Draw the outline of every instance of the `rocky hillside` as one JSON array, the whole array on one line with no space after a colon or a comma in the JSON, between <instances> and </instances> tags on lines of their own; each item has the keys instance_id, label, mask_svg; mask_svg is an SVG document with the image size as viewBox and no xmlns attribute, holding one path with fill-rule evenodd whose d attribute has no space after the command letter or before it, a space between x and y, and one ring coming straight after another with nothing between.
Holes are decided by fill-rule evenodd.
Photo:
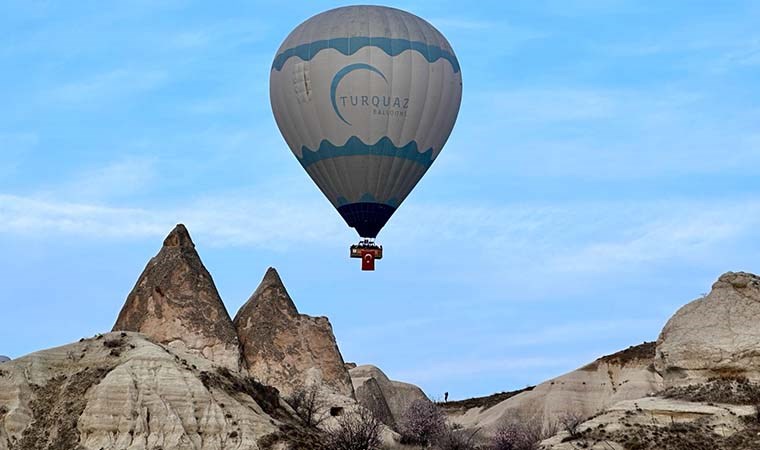
<instances>
[{"instance_id":1,"label":"rocky hillside","mask_svg":"<svg viewBox=\"0 0 760 450\"><path fill-rule=\"evenodd\" d=\"M336 424L340 416L358 409L350 378L327 318L300 315L275 270L270 268L258 288L232 321L185 227L179 224L167 237L157 255L150 260L125 302L111 332L57 348L41 351L0 364L0 450L76 450L263 449L319 450L323 439L322 430ZM315 410L323 429L304 421L303 415L286 401L295 389L310 386L318 393L319 403ZM387 442L393 442L397 436L387 427L382 433Z\"/></svg>"},{"instance_id":2,"label":"rocky hillside","mask_svg":"<svg viewBox=\"0 0 760 450\"><path fill-rule=\"evenodd\" d=\"M479 402L475 399L461 402L453 402L445 407L450 420L469 429L481 429L484 434L492 433L508 419L516 417L530 419L537 417L547 424L570 412L589 417L622 400L639 398L660 389L661 379L654 369L653 364L655 353L654 343L645 343L611 355L603 357L572 372L544 382L534 387L515 393L507 393L486 398Z\"/></svg>"},{"instance_id":3,"label":"rocky hillside","mask_svg":"<svg viewBox=\"0 0 760 450\"><path fill-rule=\"evenodd\" d=\"M574 434L566 431L544 442L544 449L569 450L580 448L600 449L735 450L760 450L760 362L758 350L760 346L760 277L751 274L730 272L721 276L714 284L709 294L682 307L667 323L660 334L655 347L654 370L661 378L660 389L640 398L618 402L578 426Z\"/></svg>"},{"instance_id":4,"label":"rocky hillside","mask_svg":"<svg viewBox=\"0 0 760 450\"><path fill-rule=\"evenodd\" d=\"M293 440L304 443L307 449L314 433L301 425L290 407L283 402L275 389L263 385L245 375L214 364L206 358L153 341L138 333L112 332L60 347L34 353L3 364L0 370L0 450L76 449L186 449L277 448L279 442Z\"/></svg>"},{"instance_id":5,"label":"rocky hillside","mask_svg":"<svg viewBox=\"0 0 760 450\"><path fill-rule=\"evenodd\" d=\"M599 359L574 371L525 390L444 404L449 420L471 430L477 430L485 440L514 422L539 423L546 430L557 428L561 433L543 442L543 449L566 450L583 448L613 450L629 449L718 450L760 449L760 321L760 277L751 274L730 272L721 276L714 284L709 294L682 307L666 324L656 342L648 342Z\"/></svg>"},{"instance_id":6,"label":"rocky hillside","mask_svg":"<svg viewBox=\"0 0 760 450\"><path fill-rule=\"evenodd\" d=\"M0 450L104 450L235 449L320 450L325 430L340 422L340 417L364 406L385 424L382 429L385 444L400 449L395 432L409 404L429 401L419 387L389 379L377 366L345 364L328 319L300 314L275 269L269 268L257 289L232 320L185 227L179 224L167 237L157 255L151 259L124 303L112 332L0 363ZM442 404L449 422L461 436L476 436L483 444L511 423L532 423L547 431L558 425L560 432L541 443L545 450L597 449L736 450L760 449L760 277L745 273L727 273L720 277L709 294L684 306L668 321L656 342L647 342L601 358L574 371L520 391ZM319 402L319 424L303 417L296 401L306 388Z\"/></svg>"}]
</instances>

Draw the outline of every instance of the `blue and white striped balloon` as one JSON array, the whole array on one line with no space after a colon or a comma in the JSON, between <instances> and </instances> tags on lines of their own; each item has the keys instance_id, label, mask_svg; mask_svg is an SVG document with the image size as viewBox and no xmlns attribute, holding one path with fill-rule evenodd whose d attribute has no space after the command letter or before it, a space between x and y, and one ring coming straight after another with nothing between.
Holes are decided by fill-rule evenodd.
<instances>
[{"instance_id":1,"label":"blue and white striped balloon","mask_svg":"<svg viewBox=\"0 0 760 450\"><path fill-rule=\"evenodd\" d=\"M270 96L275 119L287 143L303 167L351 227L355 228L361 237L374 238L438 156L453 128L461 101L462 83L459 63L448 42L440 32L423 19L398 9L376 6L350 6L331 10L312 17L293 30L278 50L270 74Z\"/></svg>"}]
</instances>

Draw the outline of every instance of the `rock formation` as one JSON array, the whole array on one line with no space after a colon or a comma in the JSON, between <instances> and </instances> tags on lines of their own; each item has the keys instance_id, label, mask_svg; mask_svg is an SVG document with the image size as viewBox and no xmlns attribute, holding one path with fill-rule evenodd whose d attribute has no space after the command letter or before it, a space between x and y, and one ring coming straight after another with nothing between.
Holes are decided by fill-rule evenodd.
<instances>
[{"instance_id":1,"label":"rock formation","mask_svg":"<svg viewBox=\"0 0 760 450\"><path fill-rule=\"evenodd\" d=\"M140 332L157 342L166 344L173 348L183 349L200 354L217 364L236 370L240 367L241 356L239 343L235 329L214 284L211 276L202 263L188 232L181 223L167 236L159 253L150 260L127 299L113 328L114 331L122 330Z\"/></svg>"},{"instance_id":2,"label":"rock formation","mask_svg":"<svg viewBox=\"0 0 760 450\"><path fill-rule=\"evenodd\" d=\"M308 442L314 435L302 427L290 408L282 402L276 391L241 375L219 367L199 355L155 343L136 333L113 332L76 343L34 353L3 364L0 370L0 450L84 449L88 450L189 449L266 449L283 442ZM311 448L305 444L298 448Z\"/></svg>"},{"instance_id":3,"label":"rock formation","mask_svg":"<svg viewBox=\"0 0 760 450\"><path fill-rule=\"evenodd\" d=\"M330 322L326 317L312 317L298 313L297 308L288 294L275 268L269 268L259 286L238 312L233 322L236 327L249 372L252 376L278 388L286 396L300 386L314 382L319 383L344 396L353 397L353 389L349 375L335 340Z\"/></svg>"},{"instance_id":4,"label":"rock formation","mask_svg":"<svg viewBox=\"0 0 760 450\"><path fill-rule=\"evenodd\" d=\"M667 322L658 339L655 367L663 376L666 387L703 381L712 377L729 375L746 377L753 380L760 380L760 277L752 274L730 272L721 276L713 285L709 294L684 306Z\"/></svg>"},{"instance_id":5,"label":"rock formation","mask_svg":"<svg viewBox=\"0 0 760 450\"><path fill-rule=\"evenodd\" d=\"M2 355L0 355L0 363L6 362L11 360L10 359L10 358L6 356Z\"/></svg>"},{"instance_id":6,"label":"rock formation","mask_svg":"<svg viewBox=\"0 0 760 450\"><path fill-rule=\"evenodd\" d=\"M370 365L355 366L348 371L355 391L356 398L359 403L374 413L376 417L391 428L396 428L403 414L412 402L416 400L423 400L430 401L420 388L412 384L391 380L377 367Z\"/></svg>"},{"instance_id":7,"label":"rock formation","mask_svg":"<svg viewBox=\"0 0 760 450\"><path fill-rule=\"evenodd\" d=\"M179 225L168 235L160 252L147 265L121 311L112 332L53 349L44 350L0 364L0 450L76 449L89 450L144 450L193 449L312 450L321 448L322 432L306 424L301 414L286 403L278 390L260 382L265 379L281 387L286 395L293 388L313 382L319 395L316 413L325 429L337 426L340 415L354 413L359 406L353 397L353 388L327 318L300 315L273 268L268 271L258 289L236 318L252 369L244 366L236 330L184 226ZM385 426L380 432L386 444L398 441L398 435Z\"/></svg>"},{"instance_id":8,"label":"rock formation","mask_svg":"<svg viewBox=\"0 0 760 450\"><path fill-rule=\"evenodd\" d=\"M719 404L687 401L656 397L649 397L619 402L597 416L578 426L578 436L573 438L564 430L541 443L543 450L576 450L581 448L591 450L622 450L633 449L688 450L704 449L715 450L752 450L760 448L759 427L745 419L754 414L754 407L749 405Z\"/></svg>"},{"instance_id":9,"label":"rock formation","mask_svg":"<svg viewBox=\"0 0 760 450\"><path fill-rule=\"evenodd\" d=\"M618 402L579 426L575 437L564 431L542 443L545 450L570 450L580 448L614 450L631 448L681 450L703 448L713 450L747 450L760 448L760 423L757 406L760 401L760 329L757 319L760 315L760 278L753 274L729 272L721 276L714 284L709 294L682 307L665 325L656 344L653 366L661 376L660 389L638 398Z\"/></svg>"},{"instance_id":10,"label":"rock formation","mask_svg":"<svg viewBox=\"0 0 760 450\"><path fill-rule=\"evenodd\" d=\"M542 383L531 389L522 391L513 395L505 394L506 399L495 404L491 401L471 404L464 402L449 402L445 407L449 420L470 429L482 428L483 434L491 433L510 417L537 418L545 423L555 422L561 416L569 412L577 413L583 417L589 417L602 411L620 401L640 398L660 389L661 379L652 366L655 349L654 343L650 342L604 357L574 371ZM460 404L467 405L463 409Z\"/></svg>"}]
</instances>

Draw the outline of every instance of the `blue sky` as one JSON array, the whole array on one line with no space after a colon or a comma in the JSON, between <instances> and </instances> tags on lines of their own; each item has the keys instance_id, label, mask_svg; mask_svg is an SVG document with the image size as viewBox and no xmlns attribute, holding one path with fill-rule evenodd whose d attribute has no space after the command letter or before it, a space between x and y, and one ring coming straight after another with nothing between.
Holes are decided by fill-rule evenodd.
<instances>
[{"instance_id":1,"label":"blue sky","mask_svg":"<svg viewBox=\"0 0 760 450\"><path fill-rule=\"evenodd\" d=\"M5 2L0 11L0 178L0 353L15 357L110 329L128 292L175 222L186 223L231 315L248 298L269 266L276 266L302 313L329 316L346 360L379 365L392 377L416 383L434 398L448 391L453 399L519 388L574 369L601 355L655 338L674 310L705 292L721 273L731 270L760 271L760 15L758 2L581 0L575 1L454 2L428 1L388 3L424 17L447 36L460 60L464 81L463 101L457 125L440 158L379 236L387 254L374 273L361 273L358 262L345 257L355 236L312 183L281 139L268 104L268 73L276 49L292 28L313 14L345 3L321 1L292 3L268 1L211 3L171 1L97 2Z\"/></svg>"}]
</instances>

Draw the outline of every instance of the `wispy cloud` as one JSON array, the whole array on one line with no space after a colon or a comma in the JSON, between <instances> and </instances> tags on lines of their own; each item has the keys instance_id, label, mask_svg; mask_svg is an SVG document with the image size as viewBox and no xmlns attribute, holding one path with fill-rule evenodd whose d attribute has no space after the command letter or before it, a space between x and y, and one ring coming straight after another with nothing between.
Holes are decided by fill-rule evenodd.
<instances>
[{"instance_id":1,"label":"wispy cloud","mask_svg":"<svg viewBox=\"0 0 760 450\"><path fill-rule=\"evenodd\" d=\"M0 195L0 233L9 233L29 236L34 235L73 235L86 239L130 239L163 236L175 223L182 222L188 224L195 234L204 235L211 245L238 245L277 249L307 242L330 242L340 236L343 227L316 206L301 205L292 203L282 204L265 199L235 198L228 196L220 198L206 198L193 201L182 207L168 208L157 207L153 209L103 206L89 203L78 203L8 195Z\"/></svg>"},{"instance_id":2,"label":"wispy cloud","mask_svg":"<svg viewBox=\"0 0 760 450\"><path fill-rule=\"evenodd\" d=\"M154 70L120 68L98 74L91 77L67 82L52 88L42 94L41 102L58 102L68 104L82 104L99 103L110 100L116 97L122 98L131 95L153 89L164 83L168 78L168 74L161 70Z\"/></svg>"},{"instance_id":3,"label":"wispy cloud","mask_svg":"<svg viewBox=\"0 0 760 450\"><path fill-rule=\"evenodd\" d=\"M612 267L630 267L675 258L691 259L696 256L707 254L721 244L749 232L760 225L760 204L751 202L741 206L737 205L705 211L690 211L688 216L679 218L669 217L654 219L652 223L641 224L638 228L628 230L627 235L617 239L590 243L579 248L576 252L554 258L548 263L558 270L572 272L605 271Z\"/></svg>"},{"instance_id":4,"label":"wispy cloud","mask_svg":"<svg viewBox=\"0 0 760 450\"><path fill-rule=\"evenodd\" d=\"M730 202L668 202L628 204L624 209L614 202L577 203L566 205L524 205L479 207L448 205L411 205L392 223L384 238L396 245L411 245L429 238L429 230L435 229L437 241L454 249L470 252L477 248L477 257L501 262L496 266L531 267L553 273L594 273L612 271L675 258L700 258L724 244L752 234L760 225L760 203L753 200ZM294 197L275 201L268 193L236 193L190 199L182 206L159 205L141 208L102 206L95 203L79 203L13 195L0 195L0 233L40 234L63 233L102 239L161 236L176 222L187 222L195 233L202 234L214 245L231 246L235 245L285 248L306 243L310 245L338 244L354 235L330 209L328 204L302 201Z\"/></svg>"},{"instance_id":5,"label":"wispy cloud","mask_svg":"<svg viewBox=\"0 0 760 450\"><path fill-rule=\"evenodd\" d=\"M82 169L70 177L68 181L49 187L42 186L38 190L38 194L43 197L71 198L80 201L93 201L112 200L148 191L158 176L157 159L150 157L130 157L114 161L102 166Z\"/></svg>"}]
</instances>

